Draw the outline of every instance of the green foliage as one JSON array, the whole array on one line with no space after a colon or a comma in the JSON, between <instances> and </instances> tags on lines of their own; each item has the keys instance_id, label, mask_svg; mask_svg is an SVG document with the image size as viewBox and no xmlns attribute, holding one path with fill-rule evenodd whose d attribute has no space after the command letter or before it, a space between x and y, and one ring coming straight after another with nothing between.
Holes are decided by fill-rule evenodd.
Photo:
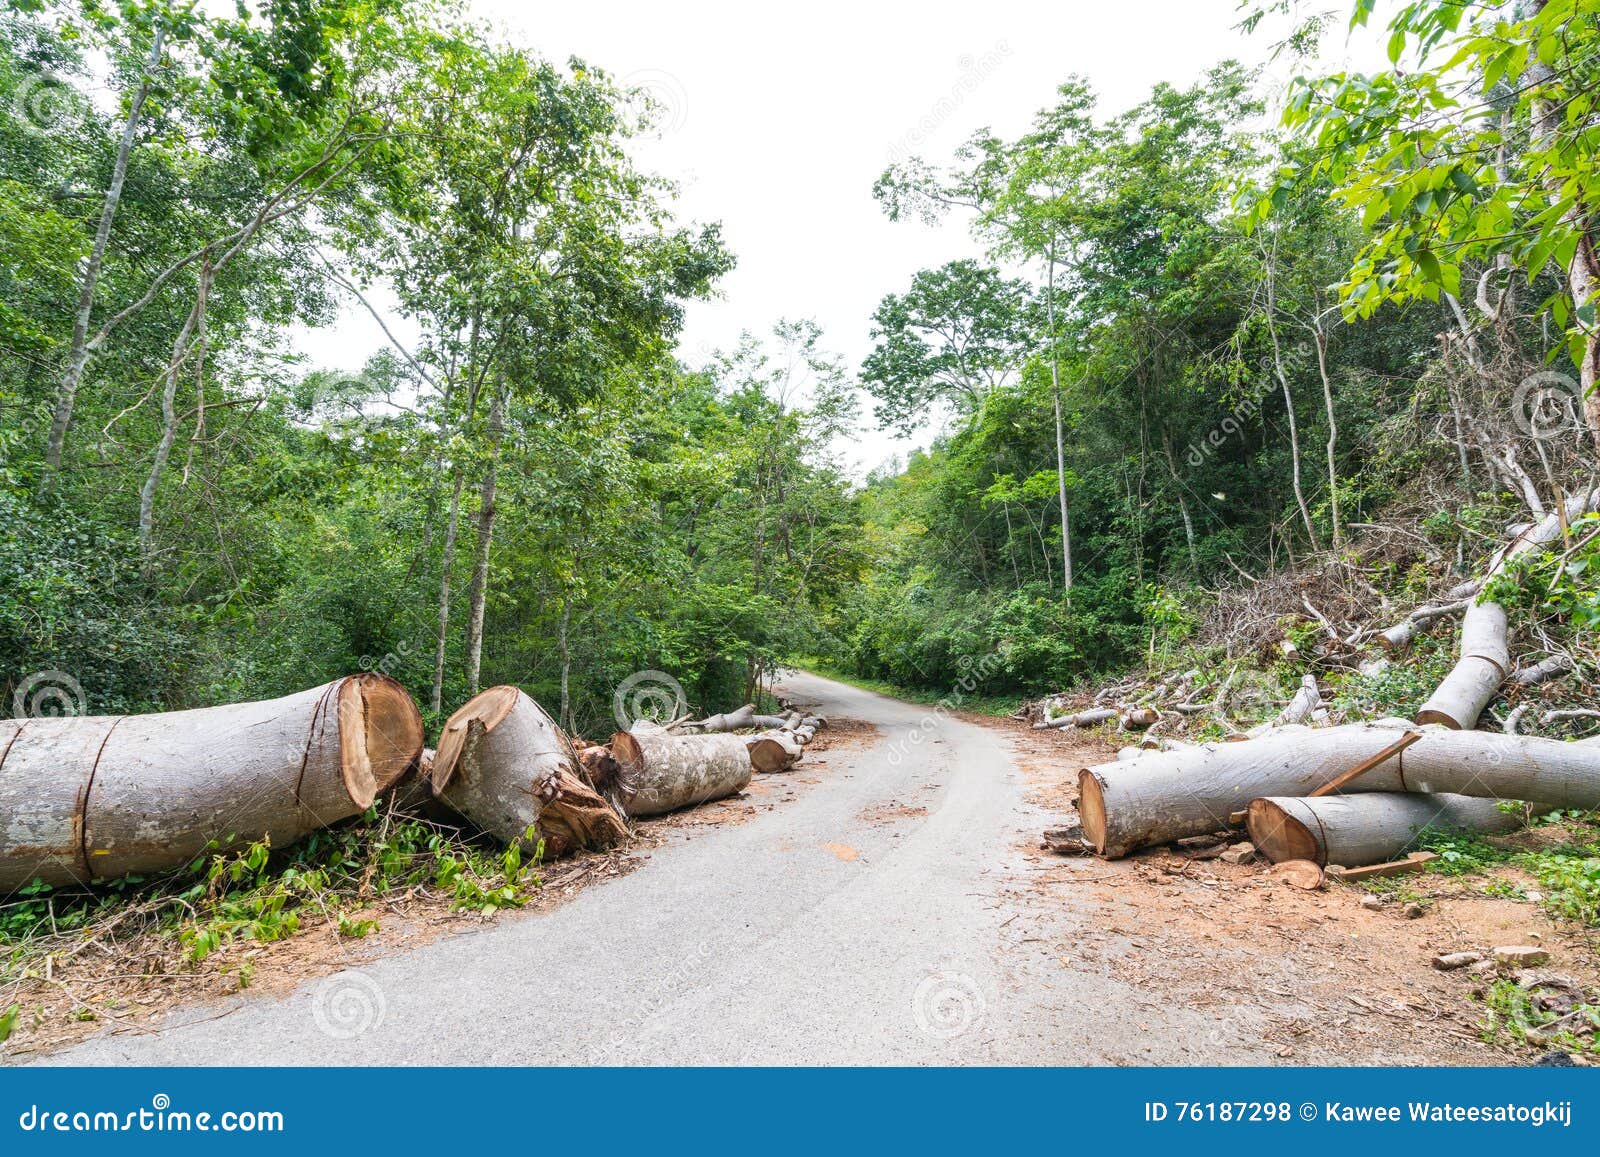
<instances>
[{"instance_id":1,"label":"green foliage","mask_svg":"<svg viewBox=\"0 0 1600 1157\"><path fill-rule=\"evenodd\" d=\"M1520 1045L1554 1046L1568 1051L1600 1054L1600 1034L1591 1030L1580 1034L1579 1027L1590 1026L1600 1030L1600 1007L1580 1003L1569 1015L1542 1007L1538 993L1510 979L1502 978L1494 980L1482 998L1485 1011L1483 1039L1491 1043L1511 1042Z\"/></svg>"},{"instance_id":2,"label":"green foliage","mask_svg":"<svg viewBox=\"0 0 1600 1157\"><path fill-rule=\"evenodd\" d=\"M393 822L382 813L380 804L358 818L320 831L288 851L274 852L265 842L217 847L178 872L147 879L132 877L91 893L33 883L0 908L0 947L10 957L0 978L15 978L40 967L39 953L59 947L50 938L117 926L119 936L142 929L173 942L189 964L200 964L224 947L242 939L268 943L292 936L310 920L331 923L341 936L360 939L377 929L378 922L358 913L386 896L418 889L438 896L458 910L486 913L523 905L539 886L540 843L531 859L515 844L503 849L416 820Z\"/></svg>"}]
</instances>

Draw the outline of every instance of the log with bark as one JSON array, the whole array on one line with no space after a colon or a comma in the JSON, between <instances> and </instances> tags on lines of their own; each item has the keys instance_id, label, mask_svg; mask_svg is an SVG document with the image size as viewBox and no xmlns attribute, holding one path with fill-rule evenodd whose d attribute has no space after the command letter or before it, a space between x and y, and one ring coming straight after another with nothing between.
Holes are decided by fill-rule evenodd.
<instances>
[{"instance_id":1,"label":"log with bark","mask_svg":"<svg viewBox=\"0 0 1600 1157\"><path fill-rule=\"evenodd\" d=\"M80 884L177 868L228 836L284 847L320 828L358 814L403 778L423 751L423 728L416 705L401 685L380 673L364 673L279 699L149 715L30 718L0 722L0 895L38 878L51 885Z\"/></svg>"},{"instance_id":2,"label":"log with bark","mask_svg":"<svg viewBox=\"0 0 1600 1157\"><path fill-rule=\"evenodd\" d=\"M733 711L711 716L699 721L684 721L673 725L668 729L685 734L703 734L726 733L756 727L757 712L754 704L746 704Z\"/></svg>"},{"instance_id":3,"label":"log with bark","mask_svg":"<svg viewBox=\"0 0 1600 1157\"><path fill-rule=\"evenodd\" d=\"M1320 865L1333 864L1355 867L1397 859L1414 849L1417 835L1425 829L1491 834L1515 831L1525 823L1524 810L1505 811L1496 800L1451 794L1372 792L1311 798L1270 797L1253 800L1249 805L1247 822L1252 842L1272 861L1310 860Z\"/></svg>"},{"instance_id":4,"label":"log with bark","mask_svg":"<svg viewBox=\"0 0 1600 1157\"><path fill-rule=\"evenodd\" d=\"M630 817L659 815L737 793L748 785L752 776L752 757L743 737L721 734L699 735L675 735L653 724L640 722L630 730L614 734L609 748L623 770L622 804Z\"/></svg>"},{"instance_id":5,"label":"log with bark","mask_svg":"<svg viewBox=\"0 0 1600 1157\"><path fill-rule=\"evenodd\" d=\"M1418 723L1437 723L1455 729L1472 729L1483 710L1495 695L1511 669L1507 635L1507 613L1498 603L1484 601L1468 607L1464 615L1460 637L1460 657L1450 673L1417 712Z\"/></svg>"},{"instance_id":6,"label":"log with bark","mask_svg":"<svg viewBox=\"0 0 1600 1157\"><path fill-rule=\"evenodd\" d=\"M607 847L627 837L626 824L586 775L576 748L563 731L537 703L514 686L500 685L483 691L455 712L444 725L430 778L435 795L484 831L506 843L517 843L531 853L542 839L547 857L584 847Z\"/></svg>"},{"instance_id":7,"label":"log with bark","mask_svg":"<svg viewBox=\"0 0 1600 1157\"><path fill-rule=\"evenodd\" d=\"M1213 743L1186 750L1144 753L1140 758L1083 769L1079 775L1080 812L1085 833L1101 855L1115 858L1139 848L1223 829L1230 815L1246 808L1252 799L1273 796L1305 797L1392 746L1402 733L1390 720L1318 729L1288 728L1241 743ZM1432 725L1423 729L1421 738L1348 786L1358 792L1443 792L1497 799L1545 801L1550 807L1600 807L1600 746L1497 733L1457 731Z\"/></svg>"}]
</instances>

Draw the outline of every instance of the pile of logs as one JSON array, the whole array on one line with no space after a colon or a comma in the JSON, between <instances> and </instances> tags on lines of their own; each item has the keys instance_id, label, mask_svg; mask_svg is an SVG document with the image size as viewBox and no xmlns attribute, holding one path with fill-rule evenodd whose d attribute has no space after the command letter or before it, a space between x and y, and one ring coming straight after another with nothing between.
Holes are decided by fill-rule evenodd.
<instances>
[{"instance_id":1,"label":"pile of logs","mask_svg":"<svg viewBox=\"0 0 1600 1157\"><path fill-rule=\"evenodd\" d=\"M1570 671L1571 661L1546 660L1519 669L1511 660L1506 610L1484 593L1513 560L1567 539L1571 523L1600 506L1600 488L1590 488L1571 498L1541 521L1519 528L1478 577L1451 590L1447 600L1418 610L1391 628L1365 631L1360 639L1391 655L1405 648L1417 630L1448 615L1462 615L1457 663L1416 713L1416 718L1333 725L1315 680L1310 674L1275 719L1242 732L1229 723L1225 705L1233 677L1225 678L1208 700L1195 692L1199 671L1171 675L1135 697L1129 684L1104 689L1095 701L1064 712L1060 702L1047 702L1036 728L1115 726L1121 732L1141 732L1140 744L1124 748L1115 761L1079 770L1079 828L1049 833L1048 843L1118 858L1138 849L1246 827L1254 848L1276 863L1298 861L1352 868L1396 859L1412 848L1422 829L1506 832L1553 808L1600 808L1600 739L1575 742L1518 734L1519 707L1498 730L1475 730L1486 708L1506 683L1526 686ZM1158 733L1167 723L1202 715L1221 723L1225 739L1201 744Z\"/></svg>"},{"instance_id":2,"label":"pile of logs","mask_svg":"<svg viewBox=\"0 0 1600 1157\"><path fill-rule=\"evenodd\" d=\"M229 838L285 847L326 826L358 815L387 793L397 809L458 820L503 842L543 849L545 857L613 845L629 837L629 820L673 811L742 791L755 772L783 771L796 764L824 720L795 711L766 717L749 704L735 712L663 726L643 720L602 746L571 739L534 700L512 685L493 687L474 697L447 719L435 750L425 749L422 718L409 692L386 675L365 672L280 699L149 715L0 719L0 898L38 879L49 885L81 885L178 868Z\"/></svg>"}]
</instances>

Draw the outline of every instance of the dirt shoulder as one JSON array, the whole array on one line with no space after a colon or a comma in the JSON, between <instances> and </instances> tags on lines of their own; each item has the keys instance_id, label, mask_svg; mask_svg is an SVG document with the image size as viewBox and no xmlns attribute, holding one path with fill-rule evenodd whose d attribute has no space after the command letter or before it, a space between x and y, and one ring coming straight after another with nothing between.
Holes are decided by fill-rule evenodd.
<instances>
[{"instance_id":1,"label":"dirt shoulder","mask_svg":"<svg viewBox=\"0 0 1600 1157\"><path fill-rule=\"evenodd\" d=\"M1030 871L1025 903L1046 908L1070 905L1086 910L1087 918L1047 946L1067 965L1094 965L1165 1002L1217 1008L1221 1019L1206 1054L1217 1063L1228 1063L1228 1042L1268 1042L1285 1064L1418 1063L1461 1065L1528 1063L1545 1050L1523 1042L1515 1028L1488 1035L1485 1004L1496 974L1435 970L1435 955L1466 950L1487 952L1500 945L1536 945L1550 952L1543 976L1569 979L1592 992L1600 983L1600 939L1594 931L1553 919L1537 903L1505 893L1528 881L1508 867L1477 875L1450 876L1429 872L1374 886L1334 885L1321 892L1303 892L1274 879L1266 862L1235 865L1156 848L1117 862L1061 856L1041 849L1036 838L1021 837ZM1059 827L1075 820L1077 769L1115 757L1113 745L1092 731L1033 731L1026 722L965 714L962 718L1006 737L1032 800Z\"/></svg>"}]
</instances>

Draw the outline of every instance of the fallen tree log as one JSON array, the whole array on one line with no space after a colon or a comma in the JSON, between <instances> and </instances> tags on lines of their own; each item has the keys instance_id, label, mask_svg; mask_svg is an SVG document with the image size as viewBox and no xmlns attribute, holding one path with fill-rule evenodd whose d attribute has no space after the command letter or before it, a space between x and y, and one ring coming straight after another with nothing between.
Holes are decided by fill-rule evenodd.
<instances>
[{"instance_id":1,"label":"fallen tree log","mask_svg":"<svg viewBox=\"0 0 1600 1157\"><path fill-rule=\"evenodd\" d=\"M633 730L614 734L610 750L623 769L622 803L629 817L659 815L743 791L752 778L752 759L744 738L731 735L675 735L653 725L635 724Z\"/></svg>"},{"instance_id":2,"label":"fallen tree log","mask_svg":"<svg viewBox=\"0 0 1600 1157\"><path fill-rule=\"evenodd\" d=\"M149 715L30 718L0 722L0 895L38 879L52 885L81 884L177 868L228 836L285 847L319 828L360 813L404 776L423 752L423 729L417 707L402 685L379 673L363 673L279 699Z\"/></svg>"},{"instance_id":3,"label":"fallen tree log","mask_svg":"<svg viewBox=\"0 0 1600 1157\"><path fill-rule=\"evenodd\" d=\"M1418 723L1437 723L1455 729L1471 730L1510 672L1510 659L1507 639L1507 617L1504 608L1493 602L1481 602L1466 608L1461 629L1459 659L1445 680L1437 687L1417 713Z\"/></svg>"},{"instance_id":4,"label":"fallen tree log","mask_svg":"<svg viewBox=\"0 0 1600 1157\"><path fill-rule=\"evenodd\" d=\"M1114 859L1138 848L1220 830L1256 797L1304 797L1393 744L1400 734L1391 721L1314 729L1288 728L1241 743L1209 743L1189 750L1144 753L1139 759L1084 768L1079 775L1079 809L1085 833L1100 854ZM1539 800L1552 807L1600 807L1600 745L1428 726L1420 739L1350 785L1355 791L1453 793L1494 799Z\"/></svg>"},{"instance_id":5,"label":"fallen tree log","mask_svg":"<svg viewBox=\"0 0 1600 1157\"><path fill-rule=\"evenodd\" d=\"M486 689L456 711L445 724L432 767L431 782L434 794L485 832L506 843L517 843L530 853L543 839L547 856L555 856L577 848L610 846L627 836L626 824L583 774L577 750L566 735L537 703L515 686L503 685Z\"/></svg>"},{"instance_id":6,"label":"fallen tree log","mask_svg":"<svg viewBox=\"0 0 1600 1157\"><path fill-rule=\"evenodd\" d=\"M753 771L768 773L787 770L803 758L804 750L803 744L792 735L783 731L761 733L744 737Z\"/></svg>"},{"instance_id":7,"label":"fallen tree log","mask_svg":"<svg viewBox=\"0 0 1600 1157\"><path fill-rule=\"evenodd\" d=\"M1497 800L1450 794L1367 793L1309 798L1272 797L1253 800L1249 805L1247 822L1252 842L1272 861L1309 860L1319 865L1336 864L1351 868L1394 860L1413 850L1417 834L1426 829L1492 834L1510 832L1525 825L1523 811L1503 811Z\"/></svg>"},{"instance_id":8,"label":"fallen tree log","mask_svg":"<svg viewBox=\"0 0 1600 1157\"><path fill-rule=\"evenodd\" d=\"M1510 682L1524 686L1529 686L1544 683L1574 670L1574 663L1571 657L1565 654L1556 654L1536 663L1525 666L1513 671L1509 677Z\"/></svg>"},{"instance_id":9,"label":"fallen tree log","mask_svg":"<svg viewBox=\"0 0 1600 1157\"><path fill-rule=\"evenodd\" d=\"M1043 721L1033 726L1034 730L1073 727L1087 727L1118 718L1118 710L1103 708L1095 708Z\"/></svg>"},{"instance_id":10,"label":"fallen tree log","mask_svg":"<svg viewBox=\"0 0 1600 1157\"><path fill-rule=\"evenodd\" d=\"M703 734L726 733L758 726L756 708L754 704L746 704L733 711L711 716L699 721L687 721L674 725L670 730L682 734Z\"/></svg>"}]
</instances>

